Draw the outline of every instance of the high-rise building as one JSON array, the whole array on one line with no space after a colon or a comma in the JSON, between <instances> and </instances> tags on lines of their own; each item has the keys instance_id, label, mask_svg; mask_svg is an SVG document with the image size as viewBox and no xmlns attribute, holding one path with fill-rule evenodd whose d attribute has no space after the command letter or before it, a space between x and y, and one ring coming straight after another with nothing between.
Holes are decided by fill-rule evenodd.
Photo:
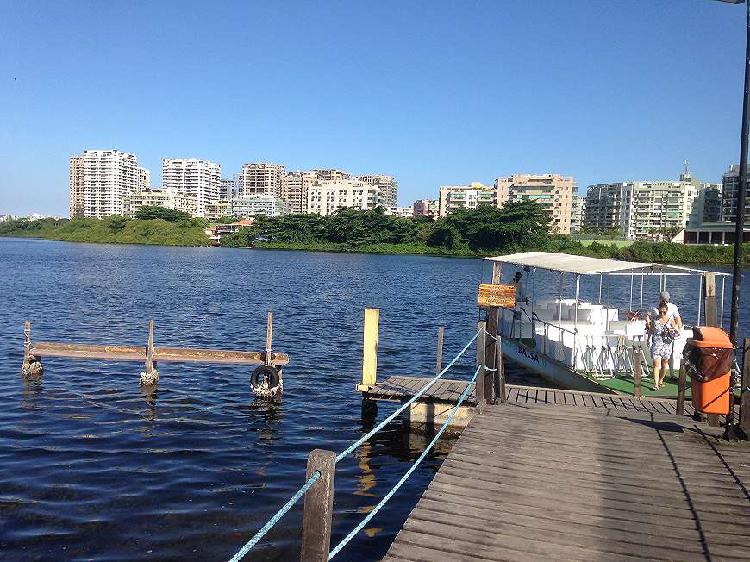
<instances>
[{"instance_id":1,"label":"high-rise building","mask_svg":"<svg viewBox=\"0 0 750 562\"><path fill-rule=\"evenodd\" d=\"M220 164L205 160L189 158L190 159L162 159L162 175L163 189L171 194L189 195L195 198L196 204L195 216L205 217L207 205L218 201L221 183L221 168Z\"/></svg>"},{"instance_id":2,"label":"high-rise building","mask_svg":"<svg viewBox=\"0 0 750 562\"><path fill-rule=\"evenodd\" d=\"M579 232L582 230L586 204L586 198L578 193L576 191L573 195L573 201L571 215L571 226L570 228L571 232Z\"/></svg>"},{"instance_id":3,"label":"high-rise building","mask_svg":"<svg viewBox=\"0 0 750 562\"><path fill-rule=\"evenodd\" d=\"M291 171L286 173L285 179L282 185L281 197L287 201L288 211L291 214L298 214L307 213L307 192L309 188L317 179L315 171Z\"/></svg>"},{"instance_id":4,"label":"high-rise building","mask_svg":"<svg viewBox=\"0 0 750 562\"><path fill-rule=\"evenodd\" d=\"M343 208L353 208L366 210L384 206L383 196L379 188L355 179L342 179L330 181L317 181L307 189L307 212L326 216L330 215Z\"/></svg>"},{"instance_id":5,"label":"high-rise building","mask_svg":"<svg viewBox=\"0 0 750 562\"><path fill-rule=\"evenodd\" d=\"M722 207L721 220L723 221L736 223L737 219L737 209L739 178L739 173L740 169L739 165L731 165L728 171L723 174L722 181ZM746 184L745 223L750 223L750 179Z\"/></svg>"},{"instance_id":6,"label":"high-rise building","mask_svg":"<svg viewBox=\"0 0 750 562\"><path fill-rule=\"evenodd\" d=\"M383 197L385 206L388 208L397 207L398 195L398 185L396 180L393 176L376 174L372 174L368 175L362 175L355 178L368 184L379 188Z\"/></svg>"},{"instance_id":7,"label":"high-rise building","mask_svg":"<svg viewBox=\"0 0 750 562\"><path fill-rule=\"evenodd\" d=\"M314 169L313 171L317 180L324 181L328 181L347 180L351 178L350 173L346 171L337 169Z\"/></svg>"},{"instance_id":8,"label":"high-rise building","mask_svg":"<svg viewBox=\"0 0 750 562\"><path fill-rule=\"evenodd\" d=\"M707 193L711 190L715 190L715 185L702 183L683 173L679 181L638 181L591 185L587 191L584 225L587 230L619 232L628 239L669 239L689 224L694 225L702 221L705 208L701 203L701 197L709 199L713 196Z\"/></svg>"},{"instance_id":9,"label":"high-rise building","mask_svg":"<svg viewBox=\"0 0 750 562\"><path fill-rule=\"evenodd\" d=\"M220 180L219 199L222 202L228 202L238 195L239 176L237 175L232 178L223 178Z\"/></svg>"},{"instance_id":10,"label":"high-rise building","mask_svg":"<svg viewBox=\"0 0 750 562\"><path fill-rule=\"evenodd\" d=\"M597 184L587 187L583 225L586 230L596 231L604 233L612 233L617 232L627 237L630 223L630 215L633 205L633 183L623 183Z\"/></svg>"},{"instance_id":11,"label":"high-rise building","mask_svg":"<svg viewBox=\"0 0 750 562\"><path fill-rule=\"evenodd\" d=\"M285 178L285 168L283 165L270 163L245 163L242 167L241 183L238 196L243 197L258 195L263 195L275 197L281 197L283 182Z\"/></svg>"},{"instance_id":12,"label":"high-rise building","mask_svg":"<svg viewBox=\"0 0 750 562\"><path fill-rule=\"evenodd\" d=\"M558 174L515 174L508 177L495 179L497 206L501 208L506 201L514 202L528 200L537 202L549 213L553 230L562 234L570 233L573 196L575 188L575 180L571 177L565 177Z\"/></svg>"},{"instance_id":13,"label":"high-rise building","mask_svg":"<svg viewBox=\"0 0 750 562\"><path fill-rule=\"evenodd\" d=\"M148 171L138 166L137 157L133 154L115 150L85 150L81 155L70 158L70 218L93 217L100 218L112 215L122 215L126 213L125 200L132 193L148 187L150 177Z\"/></svg>"},{"instance_id":14,"label":"high-rise building","mask_svg":"<svg viewBox=\"0 0 750 562\"><path fill-rule=\"evenodd\" d=\"M439 216L444 217L460 209L475 209L481 205L487 205L498 206L497 194L497 190L491 187L478 182L473 182L469 185L448 185L440 187L439 204Z\"/></svg>"}]
</instances>

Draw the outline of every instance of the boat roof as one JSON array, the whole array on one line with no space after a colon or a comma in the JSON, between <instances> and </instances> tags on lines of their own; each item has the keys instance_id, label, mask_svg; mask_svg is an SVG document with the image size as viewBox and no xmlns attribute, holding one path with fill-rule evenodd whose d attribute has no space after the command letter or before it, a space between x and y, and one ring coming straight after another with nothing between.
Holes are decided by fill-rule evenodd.
<instances>
[{"instance_id":1,"label":"boat roof","mask_svg":"<svg viewBox=\"0 0 750 562\"><path fill-rule=\"evenodd\" d=\"M560 272L588 275L611 274L681 275L704 274L704 270L688 268L681 266L597 258L560 253L540 252L524 252L485 258L487 260ZM717 275L729 275L722 272L717 272Z\"/></svg>"}]
</instances>

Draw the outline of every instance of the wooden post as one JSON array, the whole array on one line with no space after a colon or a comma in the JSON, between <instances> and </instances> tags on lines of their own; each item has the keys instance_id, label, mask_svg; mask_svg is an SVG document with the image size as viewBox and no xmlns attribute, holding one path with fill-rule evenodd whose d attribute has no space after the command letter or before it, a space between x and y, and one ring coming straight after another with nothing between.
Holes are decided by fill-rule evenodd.
<instances>
[{"instance_id":1,"label":"wooden post","mask_svg":"<svg viewBox=\"0 0 750 562\"><path fill-rule=\"evenodd\" d=\"M487 317L487 331L490 337L487 337L485 355L485 365L491 369L495 369L494 376L485 376L485 396L487 401L495 402L499 391L495 384L499 370L497 351L500 309L496 307L488 308ZM491 284L497 284L501 283L502 263L498 262L493 262Z\"/></svg>"},{"instance_id":2,"label":"wooden post","mask_svg":"<svg viewBox=\"0 0 750 562\"><path fill-rule=\"evenodd\" d=\"M438 337L436 355L436 360L435 375L439 374L442 370L442 360L444 340L444 335L445 327L441 324L438 329Z\"/></svg>"},{"instance_id":3,"label":"wooden post","mask_svg":"<svg viewBox=\"0 0 750 562\"><path fill-rule=\"evenodd\" d=\"M505 384L506 382L505 378L504 365L502 353L502 343L501 336L498 336L496 342L496 365L497 373L496 371L497 394L501 403L505 403L507 400Z\"/></svg>"},{"instance_id":4,"label":"wooden post","mask_svg":"<svg viewBox=\"0 0 750 562\"><path fill-rule=\"evenodd\" d=\"M635 347L633 351L634 358L633 363L634 392L635 398L641 398L642 394L641 382L642 372L642 364L641 359L642 355L642 351L639 347Z\"/></svg>"},{"instance_id":5,"label":"wooden post","mask_svg":"<svg viewBox=\"0 0 750 562\"><path fill-rule=\"evenodd\" d=\"M676 411L677 415L684 415L685 392L686 382L686 372L684 364L680 367L678 379L678 393Z\"/></svg>"},{"instance_id":6,"label":"wooden post","mask_svg":"<svg viewBox=\"0 0 750 562\"><path fill-rule=\"evenodd\" d=\"M711 272L707 272L704 274L705 280L704 286L705 320L706 326L714 327L718 326L718 318L716 294L716 284L715 273Z\"/></svg>"},{"instance_id":7,"label":"wooden post","mask_svg":"<svg viewBox=\"0 0 750 562\"><path fill-rule=\"evenodd\" d=\"M750 338L744 339L743 356L743 367L741 381L741 391L740 408L739 423L740 429L744 432L746 437L750 440ZM732 402L733 400L733 395L730 395Z\"/></svg>"},{"instance_id":8,"label":"wooden post","mask_svg":"<svg viewBox=\"0 0 750 562\"><path fill-rule=\"evenodd\" d=\"M150 386L156 384L159 379L159 375L158 371L155 367L155 362L153 358L154 354L154 322L152 318L149 322L149 329L146 350L145 371L140 373L140 384L144 386Z\"/></svg>"},{"instance_id":9,"label":"wooden post","mask_svg":"<svg viewBox=\"0 0 750 562\"><path fill-rule=\"evenodd\" d=\"M477 410L480 414L487 402L487 398L485 392L485 372L486 328L486 323L480 320L477 327L478 332L477 343L477 364L479 368L475 385L475 389L477 404Z\"/></svg>"},{"instance_id":10,"label":"wooden post","mask_svg":"<svg viewBox=\"0 0 750 562\"><path fill-rule=\"evenodd\" d=\"M267 322L266 344L265 349L265 362L266 366L271 365L272 355L272 348L273 326L273 318L272 311L268 311Z\"/></svg>"},{"instance_id":11,"label":"wooden post","mask_svg":"<svg viewBox=\"0 0 750 562\"><path fill-rule=\"evenodd\" d=\"M24 352L21 372L24 377L31 377L33 378L41 376L43 370L40 357L35 356L31 352L32 343L31 342L31 324L28 320L24 322Z\"/></svg>"},{"instance_id":12,"label":"wooden post","mask_svg":"<svg viewBox=\"0 0 750 562\"><path fill-rule=\"evenodd\" d=\"M366 308L364 318L364 334L362 380L357 390L362 391L366 391L376 384L377 376L377 355L379 332L379 309Z\"/></svg>"},{"instance_id":13,"label":"wooden post","mask_svg":"<svg viewBox=\"0 0 750 562\"><path fill-rule=\"evenodd\" d=\"M328 560L332 524L334 492L335 452L315 448L309 455L306 474L306 480L312 477L316 471L320 472L320 477L305 494L303 513L303 535L301 555L301 562L324 562Z\"/></svg>"}]
</instances>

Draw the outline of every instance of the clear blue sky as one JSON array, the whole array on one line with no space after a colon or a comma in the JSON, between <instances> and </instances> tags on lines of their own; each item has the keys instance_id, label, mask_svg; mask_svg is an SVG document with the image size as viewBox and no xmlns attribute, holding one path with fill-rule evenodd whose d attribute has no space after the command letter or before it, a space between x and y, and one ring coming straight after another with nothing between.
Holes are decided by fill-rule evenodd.
<instances>
[{"instance_id":1,"label":"clear blue sky","mask_svg":"<svg viewBox=\"0 0 750 562\"><path fill-rule=\"evenodd\" d=\"M696 177L717 182L728 164L737 161L744 47L743 7L707 0L520 0L450 1L162 2L44 2L0 0L0 213L68 213L68 158L86 148L117 148L135 153L159 186L162 157L200 157L220 162L226 177L239 170L242 162L263 160L284 163L288 168L337 167L356 173L390 173L399 179L401 203L436 195L439 184L485 181L516 172L556 172L575 176L581 190L595 182L676 177L687 158Z\"/></svg>"}]
</instances>

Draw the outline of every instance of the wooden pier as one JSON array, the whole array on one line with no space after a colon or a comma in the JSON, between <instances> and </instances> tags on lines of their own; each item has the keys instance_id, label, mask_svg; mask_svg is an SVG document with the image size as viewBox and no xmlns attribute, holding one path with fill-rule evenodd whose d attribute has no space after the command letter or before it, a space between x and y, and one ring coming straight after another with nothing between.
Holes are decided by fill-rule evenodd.
<instances>
[{"instance_id":1,"label":"wooden pier","mask_svg":"<svg viewBox=\"0 0 750 562\"><path fill-rule=\"evenodd\" d=\"M522 560L624 560L643 559L676 560L750 560L750 448L745 444L731 444L716 438L717 430L683 416L637 408L639 401L621 408L619 403L600 402L587 394L518 387L511 389L512 402L487 406L463 432L394 541L384 559L390 561ZM561 398L583 398L583 404L559 404Z\"/></svg>"}]
</instances>

